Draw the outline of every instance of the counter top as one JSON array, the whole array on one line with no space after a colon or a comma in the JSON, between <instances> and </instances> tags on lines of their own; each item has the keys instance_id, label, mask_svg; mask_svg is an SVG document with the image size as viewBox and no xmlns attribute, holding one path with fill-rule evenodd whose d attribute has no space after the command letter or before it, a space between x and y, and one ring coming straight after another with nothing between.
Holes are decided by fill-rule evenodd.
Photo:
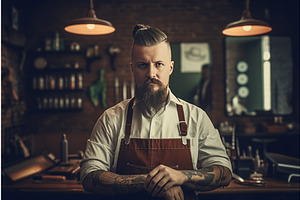
<instances>
[{"instance_id":1,"label":"counter top","mask_svg":"<svg viewBox=\"0 0 300 200\"><path fill-rule=\"evenodd\" d=\"M81 184L76 180L52 181L54 180L36 180L30 179L25 181L11 185L2 184L2 191L4 195L14 195L19 192L23 194L34 193L44 193L48 195L55 193L61 193L77 195L92 195L91 193L85 192ZM239 184L234 180L232 180L229 186L205 192L197 192L198 196L202 196L203 195L207 196L214 195L223 195L248 194L253 193L260 194L264 193L267 194L282 193L289 194L294 194L299 195L300 190L300 186L299 182L293 182L289 184L282 180L272 179L266 179L264 187L252 186L248 186Z\"/></svg>"},{"instance_id":2,"label":"counter top","mask_svg":"<svg viewBox=\"0 0 300 200\"><path fill-rule=\"evenodd\" d=\"M282 180L274 179L269 178L269 179L264 180L266 185L262 186L254 186L242 185L238 183L234 180L232 180L229 186L223 188L219 188L215 190L206 192L207 193L221 194L230 193L249 193L253 192L258 193L274 193L279 192L277 193L284 192L300 192L300 183L298 182L287 183L287 182ZM197 193L201 193L203 192L199 192Z\"/></svg>"}]
</instances>

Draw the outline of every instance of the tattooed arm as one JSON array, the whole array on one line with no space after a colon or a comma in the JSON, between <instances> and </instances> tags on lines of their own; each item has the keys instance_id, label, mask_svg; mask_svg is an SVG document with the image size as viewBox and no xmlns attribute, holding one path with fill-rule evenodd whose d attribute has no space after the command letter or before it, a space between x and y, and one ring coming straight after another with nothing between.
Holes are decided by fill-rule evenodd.
<instances>
[{"instance_id":1,"label":"tattooed arm","mask_svg":"<svg viewBox=\"0 0 300 200\"><path fill-rule=\"evenodd\" d=\"M140 191L144 189L143 186L147 175L119 175L112 172L111 172L100 170L89 173L82 182L84 188L86 191L98 193L106 195L110 195L127 194Z\"/></svg>"},{"instance_id":2,"label":"tattooed arm","mask_svg":"<svg viewBox=\"0 0 300 200\"><path fill-rule=\"evenodd\" d=\"M188 180L183 184L183 188L184 187L191 190L200 191L204 191L216 189L216 188L229 185L230 182L232 177L230 170L226 167L222 166L215 165L208 167L195 171L193 170L185 170L181 171L188 177Z\"/></svg>"},{"instance_id":3,"label":"tattooed arm","mask_svg":"<svg viewBox=\"0 0 300 200\"><path fill-rule=\"evenodd\" d=\"M153 196L161 196L171 188L175 186L181 186L189 190L199 191L203 191L212 190L217 188L223 186L229 185L231 178L231 174L230 170L226 167L220 166L215 165L198 170L181 170L183 171L173 169L169 167L163 165L159 165L147 175L145 182L145 188L147 192Z\"/></svg>"}]
</instances>

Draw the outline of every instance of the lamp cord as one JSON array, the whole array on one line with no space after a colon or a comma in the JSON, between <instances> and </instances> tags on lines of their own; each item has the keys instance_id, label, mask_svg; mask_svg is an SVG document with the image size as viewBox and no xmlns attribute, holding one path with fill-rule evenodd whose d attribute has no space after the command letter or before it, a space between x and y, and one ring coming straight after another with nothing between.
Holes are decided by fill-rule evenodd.
<instances>
[{"instance_id":1,"label":"lamp cord","mask_svg":"<svg viewBox=\"0 0 300 200\"><path fill-rule=\"evenodd\" d=\"M94 9L93 4L93 0L90 0L90 9Z\"/></svg>"},{"instance_id":2,"label":"lamp cord","mask_svg":"<svg viewBox=\"0 0 300 200\"><path fill-rule=\"evenodd\" d=\"M250 0L246 0L245 6L245 10L249 10L249 6Z\"/></svg>"}]
</instances>

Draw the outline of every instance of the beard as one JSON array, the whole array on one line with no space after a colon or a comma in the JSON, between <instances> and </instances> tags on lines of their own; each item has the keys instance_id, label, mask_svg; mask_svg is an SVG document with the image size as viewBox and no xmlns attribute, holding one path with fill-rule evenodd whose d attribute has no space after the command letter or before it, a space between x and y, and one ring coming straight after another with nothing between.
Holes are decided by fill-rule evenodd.
<instances>
[{"instance_id":1,"label":"beard","mask_svg":"<svg viewBox=\"0 0 300 200\"><path fill-rule=\"evenodd\" d=\"M136 86L136 95L135 95L137 102L136 104L139 109L143 114L147 116L151 116L153 115L163 107L167 99L167 86L164 87L161 81L157 80L158 79L149 78L140 87ZM150 83L154 83L158 85L158 90L154 90L154 87L150 85Z\"/></svg>"}]
</instances>

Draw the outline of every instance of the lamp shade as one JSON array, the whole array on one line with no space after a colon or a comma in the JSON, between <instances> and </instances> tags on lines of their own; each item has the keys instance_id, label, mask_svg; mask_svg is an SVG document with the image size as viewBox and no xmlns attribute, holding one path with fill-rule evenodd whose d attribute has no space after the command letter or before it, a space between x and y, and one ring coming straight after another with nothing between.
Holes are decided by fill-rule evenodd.
<instances>
[{"instance_id":1,"label":"lamp shade","mask_svg":"<svg viewBox=\"0 0 300 200\"><path fill-rule=\"evenodd\" d=\"M251 15L249 10L244 10L242 18L238 21L233 22L229 24L228 24L222 32L224 35L233 36L251 36L264 34L269 32L273 29L269 26L269 24L263 21L251 18Z\"/></svg>"},{"instance_id":2,"label":"lamp shade","mask_svg":"<svg viewBox=\"0 0 300 200\"><path fill-rule=\"evenodd\" d=\"M65 31L76 34L85 35L100 35L109 34L115 31L115 29L110 22L96 18L93 18L88 17L84 18L76 19L70 22L64 29Z\"/></svg>"},{"instance_id":3,"label":"lamp shade","mask_svg":"<svg viewBox=\"0 0 300 200\"><path fill-rule=\"evenodd\" d=\"M100 35L109 34L115 31L115 29L112 24L108 21L100 19L97 18L95 12L93 8L93 2L94 1L90 0L90 9L87 17L83 18L76 19L70 22L64 29L66 31L74 34L87 35Z\"/></svg>"}]
</instances>

